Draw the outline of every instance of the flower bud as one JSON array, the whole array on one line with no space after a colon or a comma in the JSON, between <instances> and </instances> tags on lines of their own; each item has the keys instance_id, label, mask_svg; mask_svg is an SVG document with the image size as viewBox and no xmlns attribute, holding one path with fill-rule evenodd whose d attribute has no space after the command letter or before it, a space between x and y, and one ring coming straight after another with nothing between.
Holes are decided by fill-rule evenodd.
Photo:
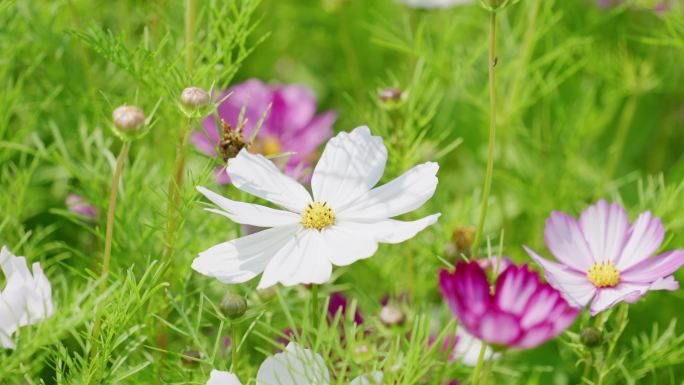
<instances>
[{"instance_id":1,"label":"flower bud","mask_svg":"<svg viewBox=\"0 0 684 385\"><path fill-rule=\"evenodd\" d=\"M145 116L143 110L136 106L130 105L122 105L113 110L112 117L115 126L124 133L130 133L138 131L145 123Z\"/></svg>"},{"instance_id":2,"label":"flower bud","mask_svg":"<svg viewBox=\"0 0 684 385\"><path fill-rule=\"evenodd\" d=\"M211 98L208 92L201 88L192 86L193 87L188 87L183 90L181 96L181 102L187 107L194 108L198 108L203 107L209 104L211 100Z\"/></svg>"},{"instance_id":3,"label":"flower bud","mask_svg":"<svg viewBox=\"0 0 684 385\"><path fill-rule=\"evenodd\" d=\"M193 366L197 365L199 360L201 360L201 354L197 351L193 350L189 350L182 353L184 354L181 356L181 360L184 365L189 366Z\"/></svg>"},{"instance_id":4,"label":"flower bud","mask_svg":"<svg viewBox=\"0 0 684 385\"><path fill-rule=\"evenodd\" d=\"M382 307L380 314L380 319L385 325L389 326L402 324L405 320L405 314L399 306L389 304Z\"/></svg>"},{"instance_id":5,"label":"flower bud","mask_svg":"<svg viewBox=\"0 0 684 385\"><path fill-rule=\"evenodd\" d=\"M232 319L239 318L246 312L247 308L247 302L244 297L237 294L232 293L228 293L221 302L221 308L225 315Z\"/></svg>"},{"instance_id":6,"label":"flower bud","mask_svg":"<svg viewBox=\"0 0 684 385\"><path fill-rule=\"evenodd\" d=\"M256 293L260 300L264 302L268 301L276 297L278 292L278 288L276 284L266 288L261 289L257 289Z\"/></svg>"},{"instance_id":7,"label":"flower bud","mask_svg":"<svg viewBox=\"0 0 684 385\"><path fill-rule=\"evenodd\" d=\"M472 255L471 254L472 245L474 241L475 229L473 226L459 226L453 230L452 234L451 241L445 248L447 255L451 257L458 257L462 254L468 256Z\"/></svg>"},{"instance_id":8,"label":"flower bud","mask_svg":"<svg viewBox=\"0 0 684 385\"><path fill-rule=\"evenodd\" d=\"M379 99L383 102L396 102L400 100L402 96L402 92L399 88L393 87L388 87L380 90L378 95Z\"/></svg>"},{"instance_id":9,"label":"flower bud","mask_svg":"<svg viewBox=\"0 0 684 385\"><path fill-rule=\"evenodd\" d=\"M588 347L594 347L599 345L602 341L602 332L595 327L587 327L582 329L580 333L580 339L583 344Z\"/></svg>"}]
</instances>

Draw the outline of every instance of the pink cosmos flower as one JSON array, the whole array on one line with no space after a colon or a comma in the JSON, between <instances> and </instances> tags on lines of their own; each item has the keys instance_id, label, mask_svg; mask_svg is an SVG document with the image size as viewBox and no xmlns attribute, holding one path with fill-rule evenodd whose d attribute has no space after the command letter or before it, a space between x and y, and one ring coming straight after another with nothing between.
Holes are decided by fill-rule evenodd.
<instances>
[{"instance_id":1,"label":"pink cosmos flower","mask_svg":"<svg viewBox=\"0 0 684 385\"><path fill-rule=\"evenodd\" d=\"M524 349L533 348L557 336L570 326L578 314L578 310L571 307L555 289L539 280L537 273L530 271L526 265L519 266L509 265L497 279L495 289L491 292L486 272L477 261L461 262L457 263L453 274L443 268L439 276L441 293L460 322L460 326L477 338L493 346Z\"/></svg>"},{"instance_id":2,"label":"pink cosmos flower","mask_svg":"<svg viewBox=\"0 0 684 385\"><path fill-rule=\"evenodd\" d=\"M583 307L593 298L590 308L591 315L595 315L622 301L633 303L650 290L675 290L679 287L672 274L684 264L684 250L675 250L652 257L662 244L664 229L660 219L653 217L650 211L641 213L631 225L625 209L618 204L608 204L604 199L583 211L578 221L562 212L553 212L547 220L544 233L546 245L558 263L543 258L526 246L526 251L544 269L546 278L574 306Z\"/></svg>"},{"instance_id":3,"label":"pink cosmos flower","mask_svg":"<svg viewBox=\"0 0 684 385\"><path fill-rule=\"evenodd\" d=\"M256 79L251 79L234 86L225 91L219 100L227 98L217 109L218 117L235 128L243 127L242 133L246 141L249 140L258 122L271 106L271 110L266 117L251 148L253 152L268 156L282 153L293 152L288 158L283 158L281 165L289 176L299 179L306 174L313 156L319 145L332 136L332 126L336 119L336 112L330 111L316 116L317 102L315 96L309 88L299 85L291 85L269 86ZM192 134L191 141L198 150L208 155L217 156L216 148L220 134L214 116L210 116L203 121L203 132L197 131ZM217 182L221 184L229 183L229 179L224 166L217 175ZM239 122L240 111L245 107L244 122Z\"/></svg>"},{"instance_id":4,"label":"pink cosmos flower","mask_svg":"<svg viewBox=\"0 0 684 385\"><path fill-rule=\"evenodd\" d=\"M69 194L66 199L65 203L69 211L79 215L93 219L97 218L98 214L98 209L94 206L88 203L82 196L75 194Z\"/></svg>"}]
</instances>

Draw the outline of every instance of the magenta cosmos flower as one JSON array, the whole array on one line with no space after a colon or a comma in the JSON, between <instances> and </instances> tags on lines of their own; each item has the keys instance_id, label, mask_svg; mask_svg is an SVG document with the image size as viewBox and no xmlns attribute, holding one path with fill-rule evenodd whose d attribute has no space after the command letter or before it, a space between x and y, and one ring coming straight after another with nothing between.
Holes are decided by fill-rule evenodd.
<instances>
[{"instance_id":1,"label":"magenta cosmos flower","mask_svg":"<svg viewBox=\"0 0 684 385\"><path fill-rule=\"evenodd\" d=\"M654 218L649 211L642 213L631 225L625 209L618 204L608 204L604 199L588 208L580 215L579 221L561 212L553 212L547 220L544 233L546 245L558 263L543 258L526 246L526 251L544 269L546 278L574 306L583 307L593 298L590 308L591 315L595 315L622 301L633 303L650 290L677 290L678 283L671 274L684 264L684 250L676 250L652 257L662 244L664 233L663 226L659 218Z\"/></svg>"},{"instance_id":2,"label":"magenta cosmos flower","mask_svg":"<svg viewBox=\"0 0 684 385\"><path fill-rule=\"evenodd\" d=\"M79 215L93 219L96 219L98 215L98 209L94 206L89 203L81 196L77 194L69 194L65 200L65 203L69 211Z\"/></svg>"},{"instance_id":3,"label":"magenta cosmos flower","mask_svg":"<svg viewBox=\"0 0 684 385\"><path fill-rule=\"evenodd\" d=\"M539 280L537 273L529 270L527 265L517 266L510 264L497 279L494 291L490 293L490 286L486 272L477 261L457 262L455 270L452 274L444 268L439 274L441 293L460 322L460 326L477 338L495 347L500 347L526 349L535 347L558 335L570 326L578 314L578 310L571 307L555 289Z\"/></svg>"},{"instance_id":4,"label":"magenta cosmos flower","mask_svg":"<svg viewBox=\"0 0 684 385\"><path fill-rule=\"evenodd\" d=\"M336 112L330 111L316 116L317 102L315 96L309 88L299 85L291 85L269 86L256 79L251 79L230 88L223 93L221 99L227 98L217 109L218 117L236 129L242 126L245 140L249 140L258 122L271 106L271 110L266 117L250 150L266 156L290 152L295 153L283 159L280 165L289 176L299 179L306 175L315 152L320 144L332 136L332 126L336 119ZM218 156L216 149L220 134L213 115L203 120L203 132L197 131L192 134L191 141L199 151L212 156ZM217 175L217 183L224 184L229 183L229 178L223 167ZM245 107L244 122L238 122L242 108Z\"/></svg>"}]
</instances>

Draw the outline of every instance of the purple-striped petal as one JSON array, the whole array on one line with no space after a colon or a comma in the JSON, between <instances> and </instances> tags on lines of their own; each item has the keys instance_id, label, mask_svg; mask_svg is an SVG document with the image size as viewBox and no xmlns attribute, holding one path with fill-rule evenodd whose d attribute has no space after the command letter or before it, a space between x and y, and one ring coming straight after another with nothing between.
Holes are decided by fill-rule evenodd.
<instances>
[{"instance_id":1,"label":"purple-striped petal","mask_svg":"<svg viewBox=\"0 0 684 385\"><path fill-rule=\"evenodd\" d=\"M652 256L662 244L664 236L664 228L659 218L654 218L649 210L641 214L630 227L628 240L623 250L616 263L619 270L626 270Z\"/></svg>"},{"instance_id":2,"label":"purple-striped petal","mask_svg":"<svg viewBox=\"0 0 684 385\"><path fill-rule=\"evenodd\" d=\"M587 279L586 274L581 274L567 268L563 265L552 262L547 259L543 258L524 245L525 249L532 259L544 269L546 280L556 289L557 289L570 304L576 307L583 307L589 302L596 292L595 286Z\"/></svg>"},{"instance_id":3,"label":"purple-striped petal","mask_svg":"<svg viewBox=\"0 0 684 385\"><path fill-rule=\"evenodd\" d=\"M517 318L510 314L500 311L495 310L487 313L481 318L479 333L476 333L477 336L491 344L507 346L518 340L522 332Z\"/></svg>"},{"instance_id":4,"label":"purple-striped petal","mask_svg":"<svg viewBox=\"0 0 684 385\"><path fill-rule=\"evenodd\" d=\"M641 262L622 272L620 277L622 282L639 283L649 284L663 277L671 275L681 267L684 263L684 250L675 250L653 257L649 258Z\"/></svg>"},{"instance_id":5,"label":"purple-striped petal","mask_svg":"<svg viewBox=\"0 0 684 385\"><path fill-rule=\"evenodd\" d=\"M626 242L629 225L629 218L624 208L617 203L609 204L604 200L600 200L597 204L591 206L584 211L580 216L579 225L596 262L616 261L622 250Z\"/></svg>"},{"instance_id":6,"label":"purple-striped petal","mask_svg":"<svg viewBox=\"0 0 684 385\"><path fill-rule=\"evenodd\" d=\"M578 271L587 271L594 263L594 258L576 220L565 213L554 211L547 220L544 232L544 236L547 247L558 261Z\"/></svg>"}]
</instances>

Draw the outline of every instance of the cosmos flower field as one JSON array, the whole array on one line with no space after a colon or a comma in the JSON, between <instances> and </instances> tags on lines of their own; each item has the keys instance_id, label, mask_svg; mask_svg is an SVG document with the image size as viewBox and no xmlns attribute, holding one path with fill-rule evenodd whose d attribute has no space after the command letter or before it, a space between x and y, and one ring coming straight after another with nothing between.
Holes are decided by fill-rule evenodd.
<instances>
[{"instance_id":1,"label":"cosmos flower field","mask_svg":"<svg viewBox=\"0 0 684 385\"><path fill-rule=\"evenodd\" d=\"M677 0L181 0L171 1L0 0L0 385L203 384L212 385L637 385L682 385L684 381L684 203L684 2Z\"/></svg>"}]
</instances>

